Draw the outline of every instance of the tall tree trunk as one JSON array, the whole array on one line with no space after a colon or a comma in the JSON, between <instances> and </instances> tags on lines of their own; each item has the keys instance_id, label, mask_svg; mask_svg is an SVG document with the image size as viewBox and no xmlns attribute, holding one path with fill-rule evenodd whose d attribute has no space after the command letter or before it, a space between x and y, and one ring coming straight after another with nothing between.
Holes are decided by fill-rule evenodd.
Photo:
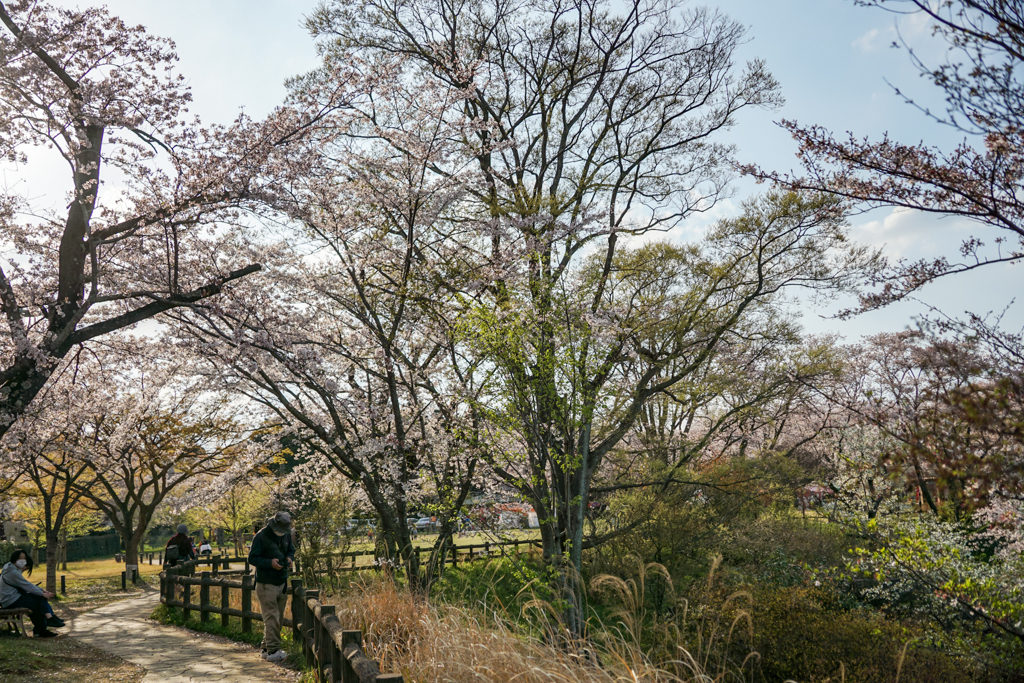
<instances>
[{"instance_id":1,"label":"tall tree trunk","mask_svg":"<svg viewBox=\"0 0 1024 683\"><path fill-rule=\"evenodd\" d=\"M57 590L57 582L56 575L58 560L60 552L59 534L51 530L46 533L46 590L56 594Z\"/></svg>"},{"instance_id":2,"label":"tall tree trunk","mask_svg":"<svg viewBox=\"0 0 1024 683\"><path fill-rule=\"evenodd\" d=\"M126 536L125 559L125 570L131 572L131 567L139 568L139 549L144 540L146 528L140 524ZM133 572L128 575L134 581L135 577Z\"/></svg>"}]
</instances>

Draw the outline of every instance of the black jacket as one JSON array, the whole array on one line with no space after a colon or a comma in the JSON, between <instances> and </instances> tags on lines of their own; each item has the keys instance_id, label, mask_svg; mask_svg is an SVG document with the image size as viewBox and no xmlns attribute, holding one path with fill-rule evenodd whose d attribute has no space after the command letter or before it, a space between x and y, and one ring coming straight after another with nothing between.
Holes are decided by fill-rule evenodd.
<instances>
[{"instance_id":1,"label":"black jacket","mask_svg":"<svg viewBox=\"0 0 1024 683\"><path fill-rule=\"evenodd\" d=\"M295 550L290 533L280 537L275 534L269 527L265 527L254 536L248 558L248 562L256 568L255 582L281 586L287 582L288 568L286 558L290 558L294 561ZM276 570L272 568L272 562L276 558L282 566L282 569Z\"/></svg>"},{"instance_id":2,"label":"black jacket","mask_svg":"<svg viewBox=\"0 0 1024 683\"><path fill-rule=\"evenodd\" d=\"M175 566L179 561L183 561L196 559L195 550L189 537L183 534L177 533L170 539L165 547L165 564L171 566ZM179 560L170 560L166 559L166 549L175 544L179 549Z\"/></svg>"}]
</instances>

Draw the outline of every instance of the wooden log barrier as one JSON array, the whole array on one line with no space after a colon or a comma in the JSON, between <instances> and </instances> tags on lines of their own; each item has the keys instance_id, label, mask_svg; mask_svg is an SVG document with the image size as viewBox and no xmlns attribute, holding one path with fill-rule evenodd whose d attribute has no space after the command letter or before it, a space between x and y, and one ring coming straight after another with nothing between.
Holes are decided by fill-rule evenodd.
<instances>
[{"instance_id":1,"label":"wooden log barrier","mask_svg":"<svg viewBox=\"0 0 1024 683\"><path fill-rule=\"evenodd\" d=\"M315 670L318 680L336 683L405 683L402 674L382 674L377 663L368 657L362 648L362 632L345 629L338 618L335 606L321 604L319 591L305 589L301 580L294 579L285 591L291 594L291 619L282 619L283 626L293 629L293 635L301 646L307 664ZM221 624L226 627L230 617L241 618L244 632L251 632L253 619L261 619L261 614L252 610L253 577L245 574L240 582L214 576L208 571L202 571L199 577L190 576L195 567L203 563L194 561L182 563L176 567L168 567L160 573L161 602L170 607L181 607L187 619L191 611L199 609L201 622L209 622L209 614L221 614ZM230 590L240 590L242 594L242 609L230 608ZM220 605L213 604L210 599L210 590L213 586L220 588ZM192 602L191 591L194 586L199 586L199 605ZM175 591L179 584L182 588L182 599L176 599Z\"/></svg>"},{"instance_id":2,"label":"wooden log barrier","mask_svg":"<svg viewBox=\"0 0 1024 683\"><path fill-rule=\"evenodd\" d=\"M253 577L249 575L245 575L242 579L242 610L243 614L242 621L242 629L243 633L252 633L252 618L244 615L252 612L252 585Z\"/></svg>"},{"instance_id":3,"label":"wooden log barrier","mask_svg":"<svg viewBox=\"0 0 1024 683\"><path fill-rule=\"evenodd\" d=\"M293 641L296 643L301 643L302 633L302 619L301 604L303 601L303 595L304 591L302 581L298 579L293 579L291 583L291 591L292 595L291 602L291 612L293 624Z\"/></svg>"},{"instance_id":4,"label":"wooden log barrier","mask_svg":"<svg viewBox=\"0 0 1024 683\"><path fill-rule=\"evenodd\" d=\"M193 583L183 584L183 618L186 623L189 618L191 610L190 611L191 603L192 589Z\"/></svg>"},{"instance_id":5,"label":"wooden log barrier","mask_svg":"<svg viewBox=\"0 0 1024 683\"><path fill-rule=\"evenodd\" d=\"M231 587L222 583L220 587L221 595L221 626L226 629L229 625L230 614L227 612L230 608L230 591Z\"/></svg>"},{"instance_id":6,"label":"wooden log barrier","mask_svg":"<svg viewBox=\"0 0 1024 683\"><path fill-rule=\"evenodd\" d=\"M210 572L202 572L200 582L200 621L203 623L209 623L210 605Z\"/></svg>"}]
</instances>

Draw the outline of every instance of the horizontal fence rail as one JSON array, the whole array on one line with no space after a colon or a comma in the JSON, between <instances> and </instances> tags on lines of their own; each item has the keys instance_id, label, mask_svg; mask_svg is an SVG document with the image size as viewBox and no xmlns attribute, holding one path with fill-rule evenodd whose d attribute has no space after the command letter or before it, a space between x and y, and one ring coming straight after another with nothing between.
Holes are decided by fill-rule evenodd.
<instances>
[{"instance_id":1,"label":"horizontal fence rail","mask_svg":"<svg viewBox=\"0 0 1024 683\"><path fill-rule=\"evenodd\" d=\"M283 626L293 629L294 640L301 645L306 663L314 668L318 681L334 683L405 683L402 674L382 674L377 663L368 657L362 649L362 632L358 630L345 630L335 614L335 606L321 604L318 590L305 590L301 580L295 579L285 590L290 597L292 619L282 619ZM248 562L240 580L225 577L228 571L235 576L239 570L217 569L230 566L223 558L204 558L180 563L160 573L160 601L166 606L182 608L185 621L192 611L199 611L201 622L209 622L211 614L220 614L222 626L226 628L230 617L241 618L243 632L252 633L252 620L262 620L262 615L252 610L252 595L255 589ZM231 590L241 591L241 610L230 607ZM220 588L220 605L211 602L210 588ZM202 571L196 578L195 569L209 563L214 571ZM199 603L192 602L193 587L199 587ZM181 586L181 599L176 598L177 586Z\"/></svg>"},{"instance_id":2,"label":"horizontal fence rail","mask_svg":"<svg viewBox=\"0 0 1024 683\"><path fill-rule=\"evenodd\" d=\"M442 550L443 556L442 563L446 565L450 564L457 567L459 562L470 561L491 557L495 549L511 547L517 555L520 551L520 546L542 548L540 540L524 539L519 540L448 546ZM373 550L333 552L323 553L316 556L316 560L327 562L329 567L337 561L337 565L331 568L336 571L362 571L379 568L376 563L357 565L357 557L373 557L377 559L377 552ZM421 565L423 564L423 555L432 552L432 548L418 546L415 550Z\"/></svg>"}]
</instances>

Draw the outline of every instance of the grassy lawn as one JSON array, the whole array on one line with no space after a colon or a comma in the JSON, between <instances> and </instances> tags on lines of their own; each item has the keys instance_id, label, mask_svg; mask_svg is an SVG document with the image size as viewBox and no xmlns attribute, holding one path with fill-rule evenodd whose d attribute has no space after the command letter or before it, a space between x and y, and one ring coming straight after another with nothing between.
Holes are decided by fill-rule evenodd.
<instances>
[{"instance_id":1,"label":"grassy lawn","mask_svg":"<svg viewBox=\"0 0 1024 683\"><path fill-rule=\"evenodd\" d=\"M0 681L17 681L24 683L58 682L63 683L94 683L99 680L108 683L135 683L142 680L146 671L138 666L67 637L47 639L0 637Z\"/></svg>"},{"instance_id":2,"label":"grassy lawn","mask_svg":"<svg viewBox=\"0 0 1024 683\"><path fill-rule=\"evenodd\" d=\"M453 539L454 544L458 546L473 545L480 545L488 542L495 543L497 538L492 534L473 532L461 536L457 534ZM535 540L540 540L539 530L533 529L526 529L502 533L503 540L513 540L517 539L522 541ZM421 533L412 541L415 547L427 549L431 548L436 541L437 533ZM350 546L350 550L355 551L373 550L374 546L365 535L354 537ZM526 546L521 546L522 550L526 550Z\"/></svg>"},{"instance_id":3,"label":"grassy lawn","mask_svg":"<svg viewBox=\"0 0 1024 683\"><path fill-rule=\"evenodd\" d=\"M125 567L124 563L119 563L112 557L96 558L78 562L69 562L67 570L57 569L57 583L59 588L61 574L66 577L67 595L59 595L50 601L58 614L64 618L134 595L155 591L158 584L157 575L162 568L157 565L140 564L139 569L141 578L139 584L134 586L129 582L127 591L122 591L120 577ZM28 579L39 584L45 584L45 568L38 567Z\"/></svg>"},{"instance_id":4,"label":"grassy lawn","mask_svg":"<svg viewBox=\"0 0 1024 683\"><path fill-rule=\"evenodd\" d=\"M58 583L60 574L66 575L68 581L86 579L95 579L111 577L120 577L121 572L125 570L125 564L116 562L113 556L105 558L95 558L77 562L69 562L67 570L57 569ZM140 560L139 571L141 575L155 575L161 571L161 566L157 564L150 565L144 560ZM34 571L33 576L39 575L44 576L45 569L41 567Z\"/></svg>"}]
</instances>

